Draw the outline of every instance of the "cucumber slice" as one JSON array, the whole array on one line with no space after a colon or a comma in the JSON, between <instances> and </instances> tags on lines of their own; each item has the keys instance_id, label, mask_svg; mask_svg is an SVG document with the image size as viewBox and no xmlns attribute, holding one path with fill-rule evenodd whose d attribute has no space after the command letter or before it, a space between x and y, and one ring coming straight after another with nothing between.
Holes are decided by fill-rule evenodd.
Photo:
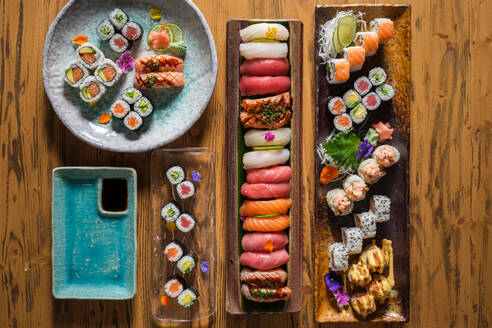
<instances>
[{"instance_id":1,"label":"cucumber slice","mask_svg":"<svg viewBox=\"0 0 492 328\"><path fill-rule=\"evenodd\" d=\"M263 37L257 37L259 38L254 38L249 41L250 42L278 42L280 41L273 38Z\"/></svg>"},{"instance_id":2,"label":"cucumber slice","mask_svg":"<svg viewBox=\"0 0 492 328\"><path fill-rule=\"evenodd\" d=\"M283 149L283 146L260 146L258 147L252 147L253 150L257 151L272 150Z\"/></svg>"},{"instance_id":3,"label":"cucumber slice","mask_svg":"<svg viewBox=\"0 0 492 328\"><path fill-rule=\"evenodd\" d=\"M273 217L280 216L280 214L270 214L266 215L254 216L254 218L269 218Z\"/></svg>"},{"instance_id":4,"label":"cucumber slice","mask_svg":"<svg viewBox=\"0 0 492 328\"><path fill-rule=\"evenodd\" d=\"M357 23L356 18L352 15L343 16L339 21L336 31L337 31L337 35L338 43L344 48L348 46L353 42L356 32L357 27Z\"/></svg>"}]
</instances>

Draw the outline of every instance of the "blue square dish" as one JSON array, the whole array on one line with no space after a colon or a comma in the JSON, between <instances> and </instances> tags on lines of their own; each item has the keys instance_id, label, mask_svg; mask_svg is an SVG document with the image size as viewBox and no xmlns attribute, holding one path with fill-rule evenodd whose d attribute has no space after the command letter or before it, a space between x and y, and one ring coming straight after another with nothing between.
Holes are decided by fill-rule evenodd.
<instances>
[{"instance_id":1,"label":"blue square dish","mask_svg":"<svg viewBox=\"0 0 492 328\"><path fill-rule=\"evenodd\" d=\"M63 167L52 170L52 232L53 292L54 298L99 299L130 299L136 295L136 261L137 249L136 220L137 182L135 169L129 168L92 167ZM125 179L127 187L127 198L126 207L111 211L103 208L102 199L103 183L107 179Z\"/></svg>"}]
</instances>

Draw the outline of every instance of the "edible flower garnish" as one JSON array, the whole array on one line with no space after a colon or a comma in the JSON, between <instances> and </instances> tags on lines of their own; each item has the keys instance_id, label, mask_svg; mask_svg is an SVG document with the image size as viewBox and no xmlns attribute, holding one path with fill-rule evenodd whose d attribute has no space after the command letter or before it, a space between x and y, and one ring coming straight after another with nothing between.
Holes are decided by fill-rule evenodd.
<instances>
[{"instance_id":1,"label":"edible flower garnish","mask_svg":"<svg viewBox=\"0 0 492 328\"><path fill-rule=\"evenodd\" d=\"M389 123L384 123L380 121L376 124L371 125L375 130L378 133L379 137L378 139L380 143L384 142L385 140L392 139L392 136L394 129L392 129Z\"/></svg>"},{"instance_id":2,"label":"edible flower garnish","mask_svg":"<svg viewBox=\"0 0 492 328\"><path fill-rule=\"evenodd\" d=\"M176 225L175 222L167 222L166 224L166 228L170 231L174 231L176 229Z\"/></svg>"},{"instance_id":3,"label":"edible flower garnish","mask_svg":"<svg viewBox=\"0 0 492 328\"><path fill-rule=\"evenodd\" d=\"M160 9L155 7L152 7L150 10L150 15L152 19L156 21L161 19L162 17L162 13Z\"/></svg>"},{"instance_id":4,"label":"edible flower garnish","mask_svg":"<svg viewBox=\"0 0 492 328\"><path fill-rule=\"evenodd\" d=\"M274 249L273 241L270 239L269 239L265 241L264 246L265 247L263 247L265 251L267 251L272 252Z\"/></svg>"},{"instance_id":5,"label":"edible flower garnish","mask_svg":"<svg viewBox=\"0 0 492 328\"><path fill-rule=\"evenodd\" d=\"M168 296L164 295L162 295L160 300L162 305L164 306L168 306L170 302L170 298Z\"/></svg>"},{"instance_id":6,"label":"edible flower garnish","mask_svg":"<svg viewBox=\"0 0 492 328\"><path fill-rule=\"evenodd\" d=\"M275 134L268 132L266 132L265 135L265 139L268 143L269 142L275 139Z\"/></svg>"},{"instance_id":7,"label":"edible flower garnish","mask_svg":"<svg viewBox=\"0 0 492 328\"><path fill-rule=\"evenodd\" d=\"M273 27L269 27L266 33L266 37L273 38L274 38L277 32L277 28Z\"/></svg>"},{"instance_id":8,"label":"edible flower garnish","mask_svg":"<svg viewBox=\"0 0 492 328\"><path fill-rule=\"evenodd\" d=\"M367 140L365 140L358 146L357 151L357 158L359 161L363 158L369 157L373 149L373 147L371 143Z\"/></svg>"},{"instance_id":9,"label":"edible flower garnish","mask_svg":"<svg viewBox=\"0 0 492 328\"><path fill-rule=\"evenodd\" d=\"M201 177L200 173L196 172L197 171L192 171L192 179L194 182L198 182L201 178Z\"/></svg>"},{"instance_id":10,"label":"edible flower garnish","mask_svg":"<svg viewBox=\"0 0 492 328\"><path fill-rule=\"evenodd\" d=\"M207 272L209 269L209 265L206 261L202 261L200 265L201 271L203 272Z\"/></svg>"},{"instance_id":11,"label":"edible flower garnish","mask_svg":"<svg viewBox=\"0 0 492 328\"><path fill-rule=\"evenodd\" d=\"M81 45L87 42L88 42L88 37L84 35L79 35L75 37L72 40L72 42L78 45Z\"/></svg>"},{"instance_id":12,"label":"edible flower garnish","mask_svg":"<svg viewBox=\"0 0 492 328\"><path fill-rule=\"evenodd\" d=\"M240 218L241 222L245 222L246 218L246 216L240 215Z\"/></svg>"},{"instance_id":13,"label":"edible flower garnish","mask_svg":"<svg viewBox=\"0 0 492 328\"><path fill-rule=\"evenodd\" d=\"M132 53L129 51L125 51L120 57L117 61L118 66L126 73L134 66L134 61L132 57Z\"/></svg>"},{"instance_id":14,"label":"edible flower garnish","mask_svg":"<svg viewBox=\"0 0 492 328\"><path fill-rule=\"evenodd\" d=\"M98 123L102 124L106 124L110 122L111 120L111 115L108 113L104 113L99 117L98 122Z\"/></svg>"},{"instance_id":15,"label":"edible flower garnish","mask_svg":"<svg viewBox=\"0 0 492 328\"><path fill-rule=\"evenodd\" d=\"M343 306L349 305L348 304L350 298L347 293L347 292L342 289L337 289L334 293L337 303L338 307Z\"/></svg>"},{"instance_id":16,"label":"edible flower garnish","mask_svg":"<svg viewBox=\"0 0 492 328\"><path fill-rule=\"evenodd\" d=\"M342 287L343 287L343 283L342 278L332 271L328 272L330 273L324 275L325 282L330 291L335 291Z\"/></svg>"},{"instance_id":17,"label":"edible flower garnish","mask_svg":"<svg viewBox=\"0 0 492 328\"><path fill-rule=\"evenodd\" d=\"M377 145L379 136L375 129L371 128L369 128L364 138L364 140L368 140L375 148Z\"/></svg>"},{"instance_id":18,"label":"edible flower garnish","mask_svg":"<svg viewBox=\"0 0 492 328\"><path fill-rule=\"evenodd\" d=\"M336 179L339 175L339 173L336 167L332 165L328 166L324 166L320 175L320 181L322 184L326 184L330 183L333 179Z\"/></svg>"}]
</instances>

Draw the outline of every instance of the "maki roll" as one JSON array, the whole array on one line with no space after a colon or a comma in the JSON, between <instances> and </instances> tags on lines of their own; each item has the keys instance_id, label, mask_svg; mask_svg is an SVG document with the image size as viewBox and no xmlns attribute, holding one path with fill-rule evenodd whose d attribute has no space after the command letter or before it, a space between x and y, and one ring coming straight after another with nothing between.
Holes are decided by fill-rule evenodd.
<instances>
[{"instance_id":1,"label":"maki roll","mask_svg":"<svg viewBox=\"0 0 492 328\"><path fill-rule=\"evenodd\" d=\"M166 171L166 175L171 184L176 185L183 181L185 177L185 172L183 168L179 166L172 166Z\"/></svg>"},{"instance_id":2,"label":"maki roll","mask_svg":"<svg viewBox=\"0 0 492 328\"><path fill-rule=\"evenodd\" d=\"M129 87L123 91L123 101L124 99L127 103L132 104L136 103L138 99L139 99L142 97L142 93L137 89L132 87Z\"/></svg>"},{"instance_id":3,"label":"maki roll","mask_svg":"<svg viewBox=\"0 0 492 328\"><path fill-rule=\"evenodd\" d=\"M350 67L350 72L352 72L359 71L362 67L365 61L366 53L366 52L364 48L359 46L355 46L353 47L348 47L343 49L343 57L349 61Z\"/></svg>"},{"instance_id":4,"label":"maki roll","mask_svg":"<svg viewBox=\"0 0 492 328\"><path fill-rule=\"evenodd\" d=\"M347 196L344 190L339 188L335 188L327 192L326 197L327 203L330 208L336 216L342 216L350 214L353 208L353 203Z\"/></svg>"},{"instance_id":5,"label":"maki roll","mask_svg":"<svg viewBox=\"0 0 492 328\"><path fill-rule=\"evenodd\" d=\"M328 254L329 252L329 266L330 270L335 271L347 271L348 266L349 253L347 247L343 243L339 242L334 242L329 245Z\"/></svg>"},{"instance_id":6,"label":"maki roll","mask_svg":"<svg viewBox=\"0 0 492 328\"><path fill-rule=\"evenodd\" d=\"M174 298L178 297L183 291L185 287L186 283L184 279L177 275L173 275L166 283L164 287L165 292L169 297Z\"/></svg>"},{"instance_id":7,"label":"maki roll","mask_svg":"<svg viewBox=\"0 0 492 328\"><path fill-rule=\"evenodd\" d=\"M350 116L353 122L357 124L359 124L363 122L367 116L367 111L364 105L360 103L359 102L350 112Z\"/></svg>"},{"instance_id":8,"label":"maki roll","mask_svg":"<svg viewBox=\"0 0 492 328\"><path fill-rule=\"evenodd\" d=\"M115 8L110 14L109 19L110 21L114 26L117 30L121 30L123 27L128 21L128 17L125 12L118 8Z\"/></svg>"},{"instance_id":9,"label":"maki roll","mask_svg":"<svg viewBox=\"0 0 492 328\"><path fill-rule=\"evenodd\" d=\"M102 41L106 41L108 40L114 35L115 31L114 27L108 19L104 19L106 20L101 21L96 28L96 32L98 36Z\"/></svg>"},{"instance_id":10,"label":"maki roll","mask_svg":"<svg viewBox=\"0 0 492 328\"><path fill-rule=\"evenodd\" d=\"M360 76L354 83L354 89L362 96L366 95L371 89L372 88L372 84L369 79L365 76Z\"/></svg>"},{"instance_id":11,"label":"maki roll","mask_svg":"<svg viewBox=\"0 0 492 328\"><path fill-rule=\"evenodd\" d=\"M376 216L376 222L385 222L390 220L390 213L391 201L387 196L379 195L374 195L371 197L370 204L370 209L372 213Z\"/></svg>"},{"instance_id":12,"label":"maki roll","mask_svg":"<svg viewBox=\"0 0 492 328\"><path fill-rule=\"evenodd\" d=\"M123 27L121 30L121 34L127 39L131 41L135 41L139 39L142 35L142 30L141 26L137 23L133 21L128 21Z\"/></svg>"},{"instance_id":13,"label":"maki roll","mask_svg":"<svg viewBox=\"0 0 492 328\"><path fill-rule=\"evenodd\" d=\"M118 33L115 33L111 38L109 41L109 44L112 50L119 53L122 53L128 49L129 45L129 41L122 35Z\"/></svg>"},{"instance_id":14,"label":"maki roll","mask_svg":"<svg viewBox=\"0 0 492 328\"><path fill-rule=\"evenodd\" d=\"M361 252L362 250L363 242L363 238L362 233L360 229L356 227L352 227L348 228L342 228L341 231L342 238L343 242L347 249L350 255L351 254L357 254Z\"/></svg>"},{"instance_id":15,"label":"maki roll","mask_svg":"<svg viewBox=\"0 0 492 328\"><path fill-rule=\"evenodd\" d=\"M349 282L352 286L364 288L369 284L372 278L369 270L365 264L360 262L359 263L355 263L351 265L347 272L347 278Z\"/></svg>"},{"instance_id":16,"label":"maki roll","mask_svg":"<svg viewBox=\"0 0 492 328\"><path fill-rule=\"evenodd\" d=\"M190 253L181 258L178 262L177 264L177 268L184 274L190 273L194 268L196 264L197 260L196 254Z\"/></svg>"},{"instance_id":17,"label":"maki roll","mask_svg":"<svg viewBox=\"0 0 492 328\"><path fill-rule=\"evenodd\" d=\"M342 98L340 97L332 97L328 103L328 109L332 115L340 115L346 112L346 106Z\"/></svg>"},{"instance_id":18,"label":"maki roll","mask_svg":"<svg viewBox=\"0 0 492 328\"><path fill-rule=\"evenodd\" d=\"M131 111L124 119L124 123L127 128L132 131L136 130L141 127L142 123L143 125L143 120L137 112Z\"/></svg>"},{"instance_id":19,"label":"maki roll","mask_svg":"<svg viewBox=\"0 0 492 328\"><path fill-rule=\"evenodd\" d=\"M173 240L166 246L164 250L164 254L169 261L172 262L176 262L180 259L181 259L185 251L185 249L182 243L176 240Z\"/></svg>"},{"instance_id":20,"label":"maki roll","mask_svg":"<svg viewBox=\"0 0 492 328\"><path fill-rule=\"evenodd\" d=\"M186 213L182 213L177 219L176 222L176 226L179 230L183 232L187 232L191 231L194 227L196 223L195 219L190 215Z\"/></svg>"},{"instance_id":21,"label":"maki roll","mask_svg":"<svg viewBox=\"0 0 492 328\"><path fill-rule=\"evenodd\" d=\"M378 108L380 106L381 102L381 100L377 94L378 93L372 92L369 93L363 97L362 102L366 108L366 109L370 110L374 110Z\"/></svg>"},{"instance_id":22,"label":"maki roll","mask_svg":"<svg viewBox=\"0 0 492 328\"><path fill-rule=\"evenodd\" d=\"M343 98L345 103L348 108L354 108L357 104L361 102L361 97L355 90L351 89L344 94Z\"/></svg>"},{"instance_id":23,"label":"maki roll","mask_svg":"<svg viewBox=\"0 0 492 328\"><path fill-rule=\"evenodd\" d=\"M327 74L326 78L329 84L339 84L345 82L349 79L350 73L350 65L347 59L341 58L343 59L330 59L327 64Z\"/></svg>"},{"instance_id":24,"label":"maki roll","mask_svg":"<svg viewBox=\"0 0 492 328\"><path fill-rule=\"evenodd\" d=\"M161 210L161 215L163 219L167 222L174 222L179 216L181 212L179 207L178 206L178 205L173 202L170 202L164 206Z\"/></svg>"},{"instance_id":25,"label":"maki roll","mask_svg":"<svg viewBox=\"0 0 492 328\"><path fill-rule=\"evenodd\" d=\"M352 121L351 117L347 114L344 113L335 117L333 121L336 129L342 132L348 131L351 127L352 129Z\"/></svg>"},{"instance_id":26,"label":"maki roll","mask_svg":"<svg viewBox=\"0 0 492 328\"><path fill-rule=\"evenodd\" d=\"M105 58L98 66L95 71L95 76L98 81L105 85L109 87L113 86L120 78L122 74L121 70L111 59Z\"/></svg>"},{"instance_id":27,"label":"maki roll","mask_svg":"<svg viewBox=\"0 0 492 328\"><path fill-rule=\"evenodd\" d=\"M379 96L381 100L386 101L387 101L391 100L394 96L394 90L392 86L388 84L384 84L382 85L377 87L376 90L377 95Z\"/></svg>"},{"instance_id":28,"label":"maki roll","mask_svg":"<svg viewBox=\"0 0 492 328\"><path fill-rule=\"evenodd\" d=\"M199 296L199 294L195 288L194 287L190 287L186 289L178 296L178 304L186 308L186 307L190 307L196 301Z\"/></svg>"},{"instance_id":29,"label":"maki roll","mask_svg":"<svg viewBox=\"0 0 492 328\"><path fill-rule=\"evenodd\" d=\"M80 85L83 81L89 74L88 70L79 62L79 61L75 60L70 62L67 66L65 70L64 77L64 81L69 85L73 87L79 87Z\"/></svg>"},{"instance_id":30,"label":"maki roll","mask_svg":"<svg viewBox=\"0 0 492 328\"><path fill-rule=\"evenodd\" d=\"M400 154L398 150L394 147L390 145L381 145L376 148L373 153L372 156L376 161L377 163L383 167L389 167L395 164L399 161L400 157Z\"/></svg>"},{"instance_id":31,"label":"maki roll","mask_svg":"<svg viewBox=\"0 0 492 328\"><path fill-rule=\"evenodd\" d=\"M376 160L370 158L363 161L359 164L358 171L358 175L363 178L366 183L371 184L378 182L380 178L386 175L386 173L384 172L376 161Z\"/></svg>"},{"instance_id":32,"label":"maki roll","mask_svg":"<svg viewBox=\"0 0 492 328\"><path fill-rule=\"evenodd\" d=\"M80 61L87 69L91 70L96 68L99 64L105 57L101 50L91 43L87 42L78 47L76 50L77 55Z\"/></svg>"},{"instance_id":33,"label":"maki roll","mask_svg":"<svg viewBox=\"0 0 492 328\"><path fill-rule=\"evenodd\" d=\"M385 71L381 67L377 67L370 70L368 75L369 79L373 86L378 86L383 84L386 80L387 76Z\"/></svg>"},{"instance_id":34,"label":"maki roll","mask_svg":"<svg viewBox=\"0 0 492 328\"><path fill-rule=\"evenodd\" d=\"M364 199L369 188L362 178L357 175L350 175L343 181L343 187L348 198L353 201L359 201Z\"/></svg>"},{"instance_id":35,"label":"maki roll","mask_svg":"<svg viewBox=\"0 0 492 328\"><path fill-rule=\"evenodd\" d=\"M178 186L176 188L179 196L182 200L192 197L195 193L195 188L194 183L188 180L185 180L176 185Z\"/></svg>"},{"instance_id":36,"label":"maki roll","mask_svg":"<svg viewBox=\"0 0 492 328\"><path fill-rule=\"evenodd\" d=\"M379 44L379 38L376 32L367 31L365 32L357 32L355 36L355 40L354 41L357 46L360 46L364 48L366 53L366 56L373 56L376 52L378 50Z\"/></svg>"},{"instance_id":37,"label":"maki roll","mask_svg":"<svg viewBox=\"0 0 492 328\"><path fill-rule=\"evenodd\" d=\"M394 33L394 24L392 20L387 18L375 18L370 22L369 26L370 30L378 34L379 42L381 44L392 38Z\"/></svg>"},{"instance_id":38,"label":"maki roll","mask_svg":"<svg viewBox=\"0 0 492 328\"><path fill-rule=\"evenodd\" d=\"M364 239L373 238L376 236L377 227L376 226L376 216L371 212L362 212L364 213L355 214L354 216L356 227L361 231L363 240Z\"/></svg>"},{"instance_id":39,"label":"maki roll","mask_svg":"<svg viewBox=\"0 0 492 328\"><path fill-rule=\"evenodd\" d=\"M80 98L85 102L91 104L97 103L104 94L106 90L104 86L98 82L94 76L89 76L83 80L79 87L80 93Z\"/></svg>"},{"instance_id":40,"label":"maki roll","mask_svg":"<svg viewBox=\"0 0 492 328\"><path fill-rule=\"evenodd\" d=\"M121 118L121 119L125 117L130 111L130 105L126 102L123 100L118 100L114 102L111 107L111 111L114 117Z\"/></svg>"},{"instance_id":41,"label":"maki roll","mask_svg":"<svg viewBox=\"0 0 492 328\"><path fill-rule=\"evenodd\" d=\"M134 104L133 108L141 117L145 117L149 116L152 112L153 110L153 106L149 100L145 97L142 97Z\"/></svg>"},{"instance_id":42,"label":"maki roll","mask_svg":"<svg viewBox=\"0 0 492 328\"><path fill-rule=\"evenodd\" d=\"M388 278L378 274L376 274L373 279L369 285L367 289L369 294L373 296L379 303L383 304L390 294L392 287Z\"/></svg>"},{"instance_id":43,"label":"maki roll","mask_svg":"<svg viewBox=\"0 0 492 328\"><path fill-rule=\"evenodd\" d=\"M365 248L362 253L360 257L364 260L370 272L375 273L383 273L385 268L389 263L389 257L376 245L373 239L373 243Z\"/></svg>"},{"instance_id":44,"label":"maki roll","mask_svg":"<svg viewBox=\"0 0 492 328\"><path fill-rule=\"evenodd\" d=\"M350 297L350 301L351 305L355 312L357 312L361 317L365 318L372 313L376 311L376 304L375 300L373 296L364 292L359 292L354 294Z\"/></svg>"}]
</instances>

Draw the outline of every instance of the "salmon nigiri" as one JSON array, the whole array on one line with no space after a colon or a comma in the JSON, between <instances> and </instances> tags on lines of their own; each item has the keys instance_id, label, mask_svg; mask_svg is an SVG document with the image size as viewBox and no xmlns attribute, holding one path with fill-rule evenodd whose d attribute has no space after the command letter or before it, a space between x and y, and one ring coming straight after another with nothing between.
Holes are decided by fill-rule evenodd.
<instances>
[{"instance_id":1,"label":"salmon nigiri","mask_svg":"<svg viewBox=\"0 0 492 328\"><path fill-rule=\"evenodd\" d=\"M381 44L388 40L392 38L394 33L394 25L392 20L387 18L376 18L370 22L370 30L378 34L379 42Z\"/></svg>"},{"instance_id":2,"label":"salmon nigiri","mask_svg":"<svg viewBox=\"0 0 492 328\"><path fill-rule=\"evenodd\" d=\"M244 216L259 216L275 214L286 214L290 207L292 202L292 200L288 198L279 198L272 200L259 200L257 201L245 200L243 204L240 209L240 214Z\"/></svg>"},{"instance_id":3,"label":"salmon nigiri","mask_svg":"<svg viewBox=\"0 0 492 328\"><path fill-rule=\"evenodd\" d=\"M374 55L378 48L379 44L379 38L377 33L375 32L358 32L357 34L356 32L355 42L357 46L361 46L365 49L366 55L366 56L370 56Z\"/></svg>"},{"instance_id":4,"label":"salmon nigiri","mask_svg":"<svg viewBox=\"0 0 492 328\"><path fill-rule=\"evenodd\" d=\"M340 59L330 59L327 64L327 79L328 83L333 84L337 84L342 83L348 80L350 75L350 64L347 59L342 58Z\"/></svg>"},{"instance_id":5,"label":"salmon nigiri","mask_svg":"<svg viewBox=\"0 0 492 328\"><path fill-rule=\"evenodd\" d=\"M275 232L283 230L290 226L290 218L286 215L277 216L268 218L261 218L247 217L243 224L243 229L247 231Z\"/></svg>"},{"instance_id":6,"label":"salmon nigiri","mask_svg":"<svg viewBox=\"0 0 492 328\"><path fill-rule=\"evenodd\" d=\"M350 71L352 72L360 70L365 61L366 53L365 49L363 47L357 46L353 46L355 47L350 47L344 48L343 53L344 58L347 59L350 65Z\"/></svg>"}]
</instances>

